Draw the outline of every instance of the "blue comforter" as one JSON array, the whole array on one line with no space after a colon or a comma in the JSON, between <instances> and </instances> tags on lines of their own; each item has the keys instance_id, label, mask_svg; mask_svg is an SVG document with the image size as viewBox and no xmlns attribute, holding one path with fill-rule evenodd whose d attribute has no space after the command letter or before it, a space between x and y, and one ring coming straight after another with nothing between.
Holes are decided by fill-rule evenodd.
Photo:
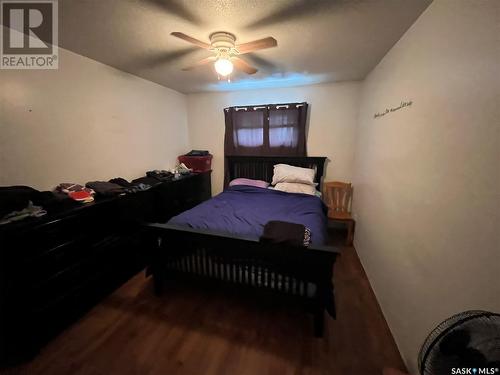
<instances>
[{"instance_id":1,"label":"blue comforter","mask_svg":"<svg viewBox=\"0 0 500 375\"><path fill-rule=\"evenodd\" d=\"M242 185L231 187L213 198L199 205L172 218L168 223L177 225L186 226L196 229L207 229L220 232L246 236L259 239L262 234L264 225L269 221L276 220L302 224L311 230L311 242L318 245L325 244L327 236L326 230L327 222L325 207L320 198L312 195L288 193L275 190Z\"/></svg>"}]
</instances>

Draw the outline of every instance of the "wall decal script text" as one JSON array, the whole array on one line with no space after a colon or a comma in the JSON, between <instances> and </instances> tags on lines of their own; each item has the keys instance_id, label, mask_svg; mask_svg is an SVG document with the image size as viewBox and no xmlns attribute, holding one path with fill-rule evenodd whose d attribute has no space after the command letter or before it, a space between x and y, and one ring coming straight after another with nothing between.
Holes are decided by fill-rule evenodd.
<instances>
[{"instance_id":1,"label":"wall decal script text","mask_svg":"<svg viewBox=\"0 0 500 375\"><path fill-rule=\"evenodd\" d=\"M375 113L374 116L375 119L378 118L382 117L389 113L397 111L403 108L411 106L413 103L411 100L409 101L401 101L400 105L398 107L386 108L385 111Z\"/></svg>"}]
</instances>

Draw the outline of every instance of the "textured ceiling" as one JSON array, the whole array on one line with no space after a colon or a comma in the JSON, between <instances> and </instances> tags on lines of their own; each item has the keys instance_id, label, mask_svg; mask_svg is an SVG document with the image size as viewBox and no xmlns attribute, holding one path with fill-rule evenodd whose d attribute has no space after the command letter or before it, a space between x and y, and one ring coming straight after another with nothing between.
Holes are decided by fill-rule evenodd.
<instances>
[{"instance_id":1,"label":"textured ceiling","mask_svg":"<svg viewBox=\"0 0 500 375\"><path fill-rule=\"evenodd\" d=\"M60 45L64 48L184 93L207 91L252 88L293 86L302 84L363 79L427 7L432 0L202 0L60 0ZM239 44L269 36L278 40L278 47L244 55L245 59L260 70L253 77L242 73L233 74L231 83L219 82L211 64L189 72L181 71L182 68L210 55L209 51L200 49L169 35L172 31L179 31L207 42L209 33L220 30L235 33Z\"/></svg>"}]
</instances>

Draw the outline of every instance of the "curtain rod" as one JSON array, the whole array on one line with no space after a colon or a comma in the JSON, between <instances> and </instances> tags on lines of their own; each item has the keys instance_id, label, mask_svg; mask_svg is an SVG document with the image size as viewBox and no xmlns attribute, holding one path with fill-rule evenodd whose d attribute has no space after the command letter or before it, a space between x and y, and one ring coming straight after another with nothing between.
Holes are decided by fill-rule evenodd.
<instances>
[{"instance_id":1,"label":"curtain rod","mask_svg":"<svg viewBox=\"0 0 500 375\"><path fill-rule=\"evenodd\" d=\"M265 105L247 106L241 107L237 106L233 107L229 107L224 109L226 111L230 111L228 110L233 109L236 111L244 110L245 111L251 110L266 109L279 109L283 108L287 109L293 107L297 108L305 106L307 103L303 102L305 103L300 103L294 104L296 103L284 104L271 104Z\"/></svg>"}]
</instances>

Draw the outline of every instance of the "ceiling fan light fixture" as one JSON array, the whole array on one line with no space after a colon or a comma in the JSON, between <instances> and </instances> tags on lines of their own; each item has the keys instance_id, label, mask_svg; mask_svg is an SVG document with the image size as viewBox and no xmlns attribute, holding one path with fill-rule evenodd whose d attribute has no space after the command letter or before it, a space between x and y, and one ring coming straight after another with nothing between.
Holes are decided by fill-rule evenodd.
<instances>
[{"instance_id":1,"label":"ceiling fan light fixture","mask_svg":"<svg viewBox=\"0 0 500 375\"><path fill-rule=\"evenodd\" d=\"M232 73L233 69L233 64L229 59L225 58L220 58L215 62L214 66L217 73L222 76L227 76Z\"/></svg>"},{"instance_id":2,"label":"ceiling fan light fixture","mask_svg":"<svg viewBox=\"0 0 500 375\"><path fill-rule=\"evenodd\" d=\"M202 48L212 52L213 55L199 61L193 65L182 69L189 70L210 63L214 62L214 69L218 74L218 78L225 77L229 78L234 69L238 70L250 75L254 74L259 71L238 56L255 51L270 48L277 46L277 41L272 37L268 37L250 42L236 45L236 37L234 34L222 31L212 33L209 37L210 44L204 42L180 32L172 32L171 35Z\"/></svg>"}]
</instances>

